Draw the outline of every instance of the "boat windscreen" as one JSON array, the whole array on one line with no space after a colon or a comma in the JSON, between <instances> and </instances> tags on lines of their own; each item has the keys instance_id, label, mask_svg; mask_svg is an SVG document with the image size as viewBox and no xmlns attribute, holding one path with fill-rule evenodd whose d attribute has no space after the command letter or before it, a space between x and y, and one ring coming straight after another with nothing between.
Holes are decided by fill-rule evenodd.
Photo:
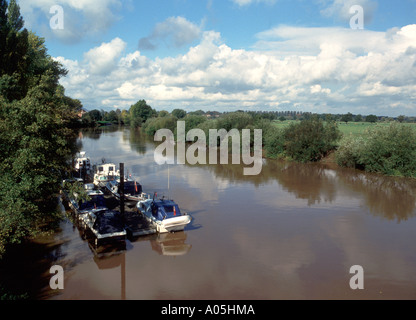
<instances>
[{"instance_id":1,"label":"boat windscreen","mask_svg":"<svg viewBox=\"0 0 416 320\"><path fill-rule=\"evenodd\" d=\"M124 182L124 190L125 194L141 194L142 192L142 187L139 183L132 181L126 181L128 182Z\"/></svg>"},{"instance_id":2,"label":"boat windscreen","mask_svg":"<svg viewBox=\"0 0 416 320\"><path fill-rule=\"evenodd\" d=\"M95 207L105 207L105 200L103 196L102 195L98 195L96 196L91 196L91 200L83 202L80 206L80 210L86 210L91 209Z\"/></svg>"},{"instance_id":3,"label":"boat windscreen","mask_svg":"<svg viewBox=\"0 0 416 320\"><path fill-rule=\"evenodd\" d=\"M158 210L157 210L162 216L166 218L170 218L178 216L181 216L181 212L178 206L178 205L173 202L169 201L166 201L166 203L159 203L157 204Z\"/></svg>"}]
</instances>

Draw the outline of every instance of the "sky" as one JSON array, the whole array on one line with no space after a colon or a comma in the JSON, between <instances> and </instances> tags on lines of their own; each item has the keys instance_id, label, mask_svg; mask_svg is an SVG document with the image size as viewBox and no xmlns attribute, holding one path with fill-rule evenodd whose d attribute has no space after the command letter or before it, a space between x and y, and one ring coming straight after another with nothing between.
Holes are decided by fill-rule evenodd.
<instances>
[{"instance_id":1,"label":"sky","mask_svg":"<svg viewBox=\"0 0 416 320\"><path fill-rule=\"evenodd\" d=\"M67 95L80 100L86 110L101 109L108 111L128 108L142 98L155 109L171 111L177 107L191 112L197 110L214 111L254 110L265 111L299 111L317 113L333 113L374 114L382 116L416 115L416 0L229 0L163 0L143 1L121 0L18 0L26 27L45 39L49 54L68 70L68 75L60 80Z\"/></svg>"}]
</instances>

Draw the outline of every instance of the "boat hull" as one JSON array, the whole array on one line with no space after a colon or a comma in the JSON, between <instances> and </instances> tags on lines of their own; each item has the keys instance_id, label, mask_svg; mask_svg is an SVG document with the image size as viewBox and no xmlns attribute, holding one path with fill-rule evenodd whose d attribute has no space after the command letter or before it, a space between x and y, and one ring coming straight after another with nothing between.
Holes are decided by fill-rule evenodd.
<instances>
[{"instance_id":1,"label":"boat hull","mask_svg":"<svg viewBox=\"0 0 416 320\"><path fill-rule=\"evenodd\" d=\"M157 229L159 233L183 231L187 224L188 225L191 221L191 217L188 215L162 220L160 224L157 224Z\"/></svg>"}]
</instances>

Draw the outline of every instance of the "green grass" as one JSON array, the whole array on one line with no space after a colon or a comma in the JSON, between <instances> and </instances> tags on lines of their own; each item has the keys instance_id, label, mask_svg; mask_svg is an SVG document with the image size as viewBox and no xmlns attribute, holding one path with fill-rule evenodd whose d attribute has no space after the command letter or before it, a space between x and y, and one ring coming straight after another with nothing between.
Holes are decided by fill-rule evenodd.
<instances>
[{"instance_id":1,"label":"green grass","mask_svg":"<svg viewBox=\"0 0 416 320\"><path fill-rule=\"evenodd\" d=\"M367 130L377 125L375 123L361 122L351 122L347 124L344 122L338 122L338 127L341 132L344 135L363 136L365 135Z\"/></svg>"},{"instance_id":2,"label":"green grass","mask_svg":"<svg viewBox=\"0 0 416 320\"><path fill-rule=\"evenodd\" d=\"M365 137L367 130L377 125L388 126L390 122L367 123L369 122L350 122L346 124L345 122L338 122L339 129L344 136L348 135L352 135L357 137L360 136ZM297 120L288 120L284 121L273 121L273 124L279 128L284 128L290 125L290 123L295 123L300 121ZM410 123L406 125L411 126L416 129L416 123Z\"/></svg>"}]
</instances>

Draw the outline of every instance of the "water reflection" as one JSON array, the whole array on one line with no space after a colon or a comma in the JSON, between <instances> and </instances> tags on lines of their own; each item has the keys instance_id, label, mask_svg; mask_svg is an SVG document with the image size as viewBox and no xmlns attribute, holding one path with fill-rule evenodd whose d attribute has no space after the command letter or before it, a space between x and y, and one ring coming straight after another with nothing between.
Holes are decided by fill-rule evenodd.
<instances>
[{"instance_id":1,"label":"water reflection","mask_svg":"<svg viewBox=\"0 0 416 320\"><path fill-rule=\"evenodd\" d=\"M258 187L276 182L286 191L292 194L298 199L306 200L306 204L311 207L323 203L334 203L340 196L352 197L362 199L362 205L367 208L373 215L392 220L403 221L415 216L416 202L416 179L392 177L375 174L365 173L355 170L338 168L334 169L325 164L305 164L273 160L264 160L262 174L255 176L244 176L240 166L231 164L225 165L198 165L214 174L219 181L230 183L251 183Z\"/></svg>"},{"instance_id":2,"label":"water reflection","mask_svg":"<svg viewBox=\"0 0 416 320\"><path fill-rule=\"evenodd\" d=\"M242 165L225 164L209 165L191 165L186 162L186 167L193 167L202 168L213 173L216 178L216 188L220 189L228 184L251 183L258 187L276 182L286 191L292 194L298 199L306 200L308 207L323 203L333 204L339 196L350 196L362 198L362 205L368 209L374 216L380 216L389 220L403 221L415 216L416 202L416 179L390 177L376 174L371 174L349 169L337 168L329 164L305 164L275 160L264 159L261 174L253 176L244 176ZM137 130L126 130L123 135L123 140L131 145L131 149L142 155L147 155L147 170L153 170L149 167L155 167L153 153L157 145L151 138ZM204 184L199 184L200 178L194 177L195 184L203 188ZM135 165L134 171L139 171L142 165ZM208 194L212 194L212 190L206 190Z\"/></svg>"},{"instance_id":3,"label":"water reflection","mask_svg":"<svg viewBox=\"0 0 416 320\"><path fill-rule=\"evenodd\" d=\"M192 249L192 245L185 243L188 235L184 232L178 232L176 233L170 233L158 234L155 238L150 241L152 249L161 255L170 256L178 256L185 255Z\"/></svg>"},{"instance_id":4,"label":"water reflection","mask_svg":"<svg viewBox=\"0 0 416 320\"><path fill-rule=\"evenodd\" d=\"M415 216L416 192L416 180L397 177L388 177L375 174L366 174L355 171L336 175L352 192L362 194L364 198L364 204L370 211L373 215L382 217L391 220L403 221Z\"/></svg>"}]
</instances>

